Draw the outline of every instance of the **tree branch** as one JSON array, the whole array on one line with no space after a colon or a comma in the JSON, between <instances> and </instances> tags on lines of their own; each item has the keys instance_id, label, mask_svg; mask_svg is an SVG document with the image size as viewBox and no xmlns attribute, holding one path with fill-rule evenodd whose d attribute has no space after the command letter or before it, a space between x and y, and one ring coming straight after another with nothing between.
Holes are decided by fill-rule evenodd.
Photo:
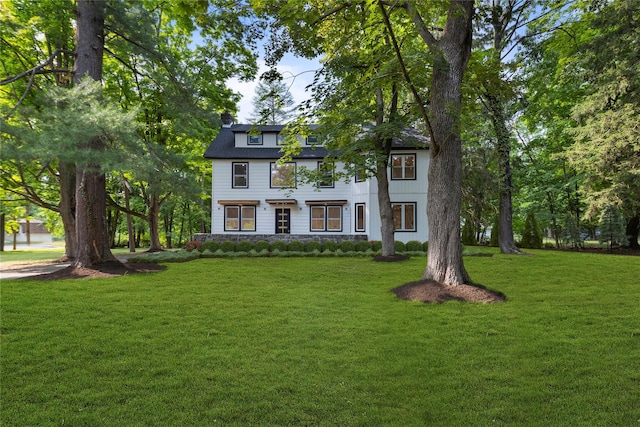
<instances>
[{"instance_id":1,"label":"tree branch","mask_svg":"<svg viewBox=\"0 0 640 427\"><path fill-rule=\"evenodd\" d=\"M427 45L430 49L435 50L439 49L438 42L437 40L429 30L427 26L421 16L414 8L410 1L405 1L403 6L404 8L412 19L419 35Z\"/></svg>"},{"instance_id":2,"label":"tree branch","mask_svg":"<svg viewBox=\"0 0 640 427\"><path fill-rule=\"evenodd\" d=\"M56 73L65 72L70 72L70 70L56 69L40 71L45 67L51 64L55 58L59 53L65 53L74 54L74 52L58 48L49 57L46 61L34 67L19 74L14 76L8 77L0 81L0 86L6 85L21 79L27 76L31 75L32 77L36 74Z\"/></svg>"},{"instance_id":3,"label":"tree branch","mask_svg":"<svg viewBox=\"0 0 640 427\"><path fill-rule=\"evenodd\" d=\"M408 71L402 55L386 9L382 1L378 2L382 14L384 22L390 37L397 58L401 67L403 76L409 86L414 99L418 107L420 113L426 125L430 138L434 154L435 157L439 150L439 145L435 138L431 124L422 99L414 85Z\"/></svg>"}]
</instances>

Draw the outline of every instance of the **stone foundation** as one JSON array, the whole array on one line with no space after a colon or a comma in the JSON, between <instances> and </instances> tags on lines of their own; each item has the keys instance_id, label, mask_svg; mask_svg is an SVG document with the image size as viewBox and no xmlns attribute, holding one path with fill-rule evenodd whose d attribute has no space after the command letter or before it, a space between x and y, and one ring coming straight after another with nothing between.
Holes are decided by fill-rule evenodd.
<instances>
[{"instance_id":1,"label":"stone foundation","mask_svg":"<svg viewBox=\"0 0 640 427\"><path fill-rule=\"evenodd\" d=\"M298 241L304 243L311 241L315 241L322 243L329 241L333 241L337 243L344 241L351 241L355 243L368 240L367 235L322 234L281 234L277 235L273 234L221 234L195 233L193 239L202 243L209 241L215 241L219 243L226 241L240 242L241 241L249 241L254 243L263 240L272 243L276 241L283 241L287 243L294 241Z\"/></svg>"}]
</instances>

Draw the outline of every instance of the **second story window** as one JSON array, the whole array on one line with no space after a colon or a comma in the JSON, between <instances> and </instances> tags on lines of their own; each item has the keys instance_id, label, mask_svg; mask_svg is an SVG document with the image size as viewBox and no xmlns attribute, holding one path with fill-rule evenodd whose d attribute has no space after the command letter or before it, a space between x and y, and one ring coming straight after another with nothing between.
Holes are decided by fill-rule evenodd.
<instances>
[{"instance_id":1,"label":"second story window","mask_svg":"<svg viewBox=\"0 0 640 427\"><path fill-rule=\"evenodd\" d=\"M296 186L296 162L288 162L281 165L275 162L271 162L270 175L270 184L271 188L291 188Z\"/></svg>"},{"instance_id":2,"label":"second story window","mask_svg":"<svg viewBox=\"0 0 640 427\"><path fill-rule=\"evenodd\" d=\"M323 161L319 161L317 166L318 170L318 180L317 185L321 188L334 188L334 179L333 168L331 164Z\"/></svg>"},{"instance_id":3,"label":"second story window","mask_svg":"<svg viewBox=\"0 0 640 427\"><path fill-rule=\"evenodd\" d=\"M248 183L248 172L249 164L245 162L241 163L234 162L232 165L232 188L248 188L249 184Z\"/></svg>"},{"instance_id":4,"label":"second story window","mask_svg":"<svg viewBox=\"0 0 640 427\"><path fill-rule=\"evenodd\" d=\"M412 180L416 179L416 158L415 154L401 154L397 155L391 155L391 180Z\"/></svg>"},{"instance_id":5,"label":"second story window","mask_svg":"<svg viewBox=\"0 0 640 427\"><path fill-rule=\"evenodd\" d=\"M249 134L248 137L248 145L262 145L263 143L262 134L258 134L254 135L253 134Z\"/></svg>"},{"instance_id":6,"label":"second story window","mask_svg":"<svg viewBox=\"0 0 640 427\"><path fill-rule=\"evenodd\" d=\"M319 143L319 139L317 135L308 135L306 139L306 145L316 145Z\"/></svg>"}]
</instances>

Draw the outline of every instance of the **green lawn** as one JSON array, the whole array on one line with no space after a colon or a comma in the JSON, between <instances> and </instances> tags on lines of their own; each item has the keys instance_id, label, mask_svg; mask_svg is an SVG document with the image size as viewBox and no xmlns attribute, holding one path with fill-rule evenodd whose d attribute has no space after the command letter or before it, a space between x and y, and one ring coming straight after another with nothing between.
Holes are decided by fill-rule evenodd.
<instances>
[{"instance_id":1,"label":"green lawn","mask_svg":"<svg viewBox=\"0 0 640 427\"><path fill-rule=\"evenodd\" d=\"M503 256L464 259L473 280L506 294L508 302L490 305L454 302L432 305L398 300L389 289L419 278L426 262L417 258L401 263L376 263L364 258L253 258L203 259L169 266L165 272L108 279L44 282L24 280L2 281L1 421L2 426L202 426L209 425L264 426L474 426L497 425L548 426L631 426L640 423L640 257L532 251L536 256Z\"/></svg>"}]
</instances>

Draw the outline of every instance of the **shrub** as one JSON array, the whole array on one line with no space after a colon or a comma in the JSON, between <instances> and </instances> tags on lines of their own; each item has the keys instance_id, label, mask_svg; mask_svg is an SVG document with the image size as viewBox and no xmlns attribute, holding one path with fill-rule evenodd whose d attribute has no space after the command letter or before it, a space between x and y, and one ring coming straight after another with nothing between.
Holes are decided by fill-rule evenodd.
<instances>
[{"instance_id":1,"label":"shrub","mask_svg":"<svg viewBox=\"0 0 640 427\"><path fill-rule=\"evenodd\" d=\"M264 240L259 240L261 241L257 241L254 245L254 249L259 253L265 250L269 251L270 247L270 243Z\"/></svg>"},{"instance_id":2,"label":"shrub","mask_svg":"<svg viewBox=\"0 0 640 427\"><path fill-rule=\"evenodd\" d=\"M428 241L425 241L422 245L424 253L425 252L429 251L428 250Z\"/></svg>"},{"instance_id":3,"label":"shrub","mask_svg":"<svg viewBox=\"0 0 640 427\"><path fill-rule=\"evenodd\" d=\"M281 252L285 252L287 250L287 246L286 242L282 241L274 241L273 243L272 241L270 248L271 252L277 251Z\"/></svg>"},{"instance_id":4,"label":"shrub","mask_svg":"<svg viewBox=\"0 0 640 427\"><path fill-rule=\"evenodd\" d=\"M233 252L236 250L236 246L235 242L227 240L227 241L222 242L219 247L222 251L226 253L229 252Z\"/></svg>"},{"instance_id":5,"label":"shrub","mask_svg":"<svg viewBox=\"0 0 640 427\"><path fill-rule=\"evenodd\" d=\"M352 241L344 240L346 241L342 241L339 245L339 249L345 253L354 251L355 249L355 245Z\"/></svg>"},{"instance_id":6,"label":"shrub","mask_svg":"<svg viewBox=\"0 0 640 427\"><path fill-rule=\"evenodd\" d=\"M251 241L247 240L239 241L236 245L236 251L241 252L246 252L250 251L253 247L253 245Z\"/></svg>"},{"instance_id":7,"label":"shrub","mask_svg":"<svg viewBox=\"0 0 640 427\"><path fill-rule=\"evenodd\" d=\"M357 242L355 246L356 251L361 252L366 252L366 251L371 249L371 244L369 241L363 240L358 242Z\"/></svg>"},{"instance_id":8,"label":"shrub","mask_svg":"<svg viewBox=\"0 0 640 427\"><path fill-rule=\"evenodd\" d=\"M190 252L194 250L200 251L201 249L201 242L197 241L193 240L195 241L189 241L185 243L185 248L187 252Z\"/></svg>"},{"instance_id":9,"label":"shrub","mask_svg":"<svg viewBox=\"0 0 640 427\"><path fill-rule=\"evenodd\" d=\"M298 241L292 241L287 245L287 250L290 252L303 252L305 248L305 246L302 242Z\"/></svg>"},{"instance_id":10,"label":"shrub","mask_svg":"<svg viewBox=\"0 0 640 427\"><path fill-rule=\"evenodd\" d=\"M396 252L405 252L406 250L406 246L404 242L400 241L395 241L394 243L394 247Z\"/></svg>"},{"instance_id":11,"label":"shrub","mask_svg":"<svg viewBox=\"0 0 640 427\"><path fill-rule=\"evenodd\" d=\"M422 252L423 250L423 244L420 242L416 240L412 240L406 243L406 251L415 252Z\"/></svg>"},{"instance_id":12,"label":"shrub","mask_svg":"<svg viewBox=\"0 0 640 427\"><path fill-rule=\"evenodd\" d=\"M382 242L380 241L372 241L371 243L371 247L373 251L380 251L382 248Z\"/></svg>"},{"instance_id":13,"label":"shrub","mask_svg":"<svg viewBox=\"0 0 640 427\"><path fill-rule=\"evenodd\" d=\"M201 249L204 252L206 250L213 252L215 252L219 247L219 243L215 241L207 241L202 244Z\"/></svg>"},{"instance_id":14,"label":"shrub","mask_svg":"<svg viewBox=\"0 0 640 427\"><path fill-rule=\"evenodd\" d=\"M334 241L327 241L323 243L322 242L321 248L323 253L327 251L334 252L338 249L338 246L336 242Z\"/></svg>"},{"instance_id":15,"label":"shrub","mask_svg":"<svg viewBox=\"0 0 640 427\"><path fill-rule=\"evenodd\" d=\"M321 248L321 244L317 241L309 241L304 244L304 251L307 252L313 252L317 251L320 252Z\"/></svg>"}]
</instances>

